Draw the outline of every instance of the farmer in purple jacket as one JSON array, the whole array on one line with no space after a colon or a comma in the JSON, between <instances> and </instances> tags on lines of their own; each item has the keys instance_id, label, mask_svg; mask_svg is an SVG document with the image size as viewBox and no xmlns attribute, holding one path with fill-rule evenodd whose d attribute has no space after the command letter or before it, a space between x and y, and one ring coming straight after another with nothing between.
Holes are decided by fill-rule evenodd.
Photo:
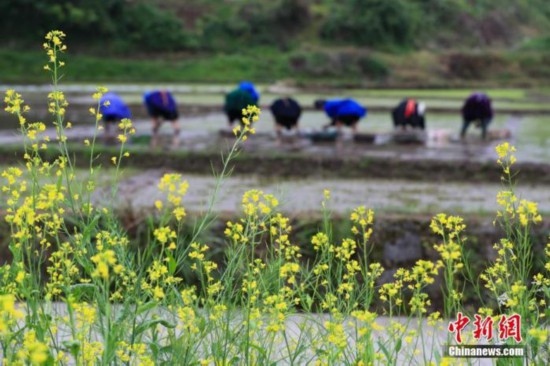
<instances>
[{"instance_id":1,"label":"farmer in purple jacket","mask_svg":"<svg viewBox=\"0 0 550 366\"><path fill-rule=\"evenodd\" d=\"M460 135L462 139L464 138L467 130L471 122L475 122L476 126L481 128L482 134L482 139L486 140L487 134L487 128L493 117L493 110L491 104L491 100L485 93L477 92L470 95L466 100L462 108L463 123Z\"/></svg>"},{"instance_id":2,"label":"farmer in purple jacket","mask_svg":"<svg viewBox=\"0 0 550 366\"><path fill-rule=\"evenodd\" d=\"M335 126L340 130L342 126L350 127L355 135L357 131L357 125L360 119L366 116L368 110L352 99L335 99L333 100L316 100L314 104L316 109L323 109L328 117L331 119L331 123L324 127Z\"/></svg>"},{"instance_id":3,"label":"farmer in purple jacket","mask_svg":"<svg viewBox=\"0 0 550 366\"><path fill-rule=\"evenodd\" d=\"M102 116L102 119L104 123L105 134L104 135L106 141L109 141L111 137L111 125L115 125L123 119L131 119L131 113L128 107L124 102L120 96L115 93L111 92L107 92L101 97L99 104L99 111Z\"/></svg>"},{"instance_id":4,"label":"farmer in purple jacket","mask_svg":"<svg viewBox=\"0 0 550 366\"><path fill-rule=\"evenodd\" d=\"M178 118L179 116L176 102L173 96L170 92L163 90L156 90L154 91L146 92L144 95L144 103L148 113L152 119L153 125L152 131L151 146L156 147L158 140L158 132L163 120L169 121L172 123L174 136L172 142L173 147L177 147L179 144L179 136L180 130L178 122Z\"/></svg>"}]
</instances>

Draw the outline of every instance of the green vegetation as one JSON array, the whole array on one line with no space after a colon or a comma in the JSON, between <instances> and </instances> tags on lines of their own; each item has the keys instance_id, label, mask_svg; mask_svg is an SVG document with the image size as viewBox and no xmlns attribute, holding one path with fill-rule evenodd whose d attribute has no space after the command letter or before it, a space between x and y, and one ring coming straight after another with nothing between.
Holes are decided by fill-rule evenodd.
<instances>
[{"instance_id":1,"label":"green vegetation","mask_svg":"<svg viewBox=\"0 0 550 366\"><path fill-rule=\"evenodd\" d=\"M1 40L0 79L6 82L44 82L35 68L37 55L27 50L39 50L35 40L47 31L56 28L71 34L70 49L81 55L71 67L69 81L233 82L242 78L265 82L289 80L306 85L336 86L437 87L536 86L547 84L550 74L546 66L550 58L550 3L543 0L500 0L497 7L489 0L472 2L464 0L242 0L236 1L190 0L84 1L22 0L16 8L8 3L0 3L0 31L11 36Z\"/></svg>"},{"instance_id":2,"label":"green vegetation","mask_svg":"<svg viewBox=\"0 0 550 366\"><path fill-rule=\"evenodd\" d=\"M13 38L7 39L3 43L27 46L51 29L59 28L71 34L76 49L93 48L99 53L112 52L122 53L131 50L135 52L139 50L148 51L174 51L186 47L186 40L181 21L169 12L160 10L153 2L147 1L128 2L124 0L111 0L101 1L85 0L77 1L41 0L37 1L29 0L18 1L17 6L4 1L0 5L0 29L3 34L11 34Z\"/></svg>"}]
</instances>

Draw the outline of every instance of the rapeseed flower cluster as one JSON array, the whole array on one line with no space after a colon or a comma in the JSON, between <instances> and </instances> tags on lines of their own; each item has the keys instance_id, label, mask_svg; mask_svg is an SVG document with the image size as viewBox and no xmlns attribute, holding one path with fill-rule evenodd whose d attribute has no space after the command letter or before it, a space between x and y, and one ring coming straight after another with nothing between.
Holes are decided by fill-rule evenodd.
<instances>
[{"instance_id":1,"label":"rapeseed flower cluster","mask_svg":"<svg viewBox=\"0 0 550 366\"><path fill-rule=\"evenodd\" d=\"M514 154L517 149L508 142L503 142L505 143L499 144L496 148L496 152L498 157L497 162L503 169L505 175L510 175L510 168L517 160Z\"/></svg>"},{"instance_id":2,"label":"rapeseed flower cluster","mask_svg":"<svg viewBox=\"0 0 550 366\"><path fill-rule=\"evenodd\" d=\"M526 200L521 200L517 209L518 218L521 226L525 227L529 225L529 223L536 224L542 222L542 216L538 212L538 203Z\"/></svg>"},{"instance_id":3,"label":"rapeseed flower cluster","mask_svg":"<svg viewBox=\"0 0 550 366\"><path fill-rule=\"evenodd\" d=\"M182 204L182 200L188 190L189 186L188 182L182 179L181 174L174 173L164 174L159 183L158 187L160 191L166 194L166 200L170 206L171 212L178 222L181 222L186 215L186 211ZM162 201L156 201L155 205L160 211L163 207Z\"/></svg>"},{"instance_id":4,"label":"rapeseed flower cluster","mask_svg":"<svg viewBox=\"0 0 550 366\"><path fill-rule=\"evenodd\" d=\"M444 312L445 316L450 316L460 310L462 296L462 292L456 289L460 288L459 281L459 276L464 268L464 264L463 260L464 256L463 249L464 244L463 233L466 227L461 217L455 216L451 216L441 213L432 218L430 225L431 231L441 237L442 241L440 244L435 244L433 247L439 254L441 258L437 263L436 268L443 270L444 294Z\"/></svg>"},{"instance_id":5,"label":"rapeseed flower cluster","mask_svg":"<svg viewBox=\"0 0 550 366\"><path fill-rule=\"evenodd\" d=\"M225 236L229 239L234 243L244 244L248 242L249 238L245 235L244 230L244 226L240 223L233 223L229 220L226 224L226 228L224 232Z\"/></svg>"},{"instance_id":6,"label":"rapeseed flower cluster","mask_svg":"<svg viewBox=\"0 0 550 366\"><path fill-rule=\"evenodd\" d=\"M250 190L245 192L242 199L242 204L243 210L245 215L252 220L260 219L260 216L265 217L271 214L272 212L279 204L278 200L274 196L270 194L266 194L259 190Z\"/></svg>"},{"instance_id":7,"label":"rapeseed flower cluster","mask_svg":"<svg viewBox=\"0 0 550 366\"><path fill-rule=\"evenodd\" d=\"M409 304L411 312L420 315L427 313L428 309L431 305L431 301L427 293L422 291L428 286L434 283L434 277L438 275L438 267L434 262L423 260L418 260L410 271L407 279L409 283L407 287L412 291L412 295Z\"/></svg>"},{"instance_id":8,"label":"rapeseed flower cluster","mask_svg":"<svg viewBox=\"0 0 550 366\"><path fill-rule=\"evenodd\" d=\"M258 122L261 111L259 107L252 105L250 105L242 109L242 114L243 116L241 120L242 123L233 128L234 135L239 137L239 140L246 141L249 134L255 134L255 128L253 127L253 123Z\"/></svg>"},{"instance_id":9,"label":"rapeseed flower cluster","mask_svg":"<svg viewBox=\"0 0 550 366\"><path fill-rule=\"evenodd\" d=\"M363 206L359 206L350 214L350 219L353 224L352 229L352 233L356 235L360 235L363 243L365 243L369 240L371 236L373 231L372 226L374 222L374 211Z\"/></svg>"},{"instance_id":10,"label":"rapeseed flower cluster","mask_svg":"<svg viewBox=\"0 0 550 366\"><path fill-rule=\"evenodd\" d=\"M319 251L328 250L329 246L329 239L326 233L322 232L315 233L311 240L311 243L315 251Z\"/></svg>"},{"instance_id":11,"label":"rapeseed flower cluster","mask_svg":"<svg viewBox=\"0 0 550 366\"><path fill-rule=\"evenodd\" d=\"M156 365L154 361L147 353L147 344L143 343L136 343L130 344L124 341L120 341L117 345L117 349L116 354L119 360L125 364L134 365L151 366Z\"/></svg>"},{"instance_id":12,"label":"rapeseed flower cluster","mask_svg":"<svg viewBox=\"0 0 550 366\"><path fill-rule=\"evenodd\" d=\"M91 145L92 153L95 146L96 137L98 132L104 129L104 128L100 123L103 117L100 111L101 109L100 101L104 94L108 92L108 88L102 86L96 87L96 92L92 96L93 100L97 103L95 107L90 107L89 110L90 114L95 117L95 133L92 139L92 144L89 139L84 139L84 143L87 147ZM108 100L104 102L104 106L106 107L110 105L110 103ZM93 172L93 166L90 166L90 168Z\"/></svg>"},{"instance_id":13,"label":"rapeseed flower cluster","mask_svg":"<svg viewBox=\"0 0 550 366\"><path fill-rule=\"evenodd\" d=\"M0 337L4 338L8 336L11 332L13 327L17 325L17 321L24 317L24 313L16 307L15 300L15 296L11 294L6 294L4 295L0 295Z\"/></svg>"},{"instance_id":14,"label":"rapeseed flower cluster","mask_svg":"<svg viewBox=\"0 0 550 366\"><path fill-rule=\"evenodd\" d=\"M64 290L73 284L78 283L81 275L81 270L74 261L75 255L82 256L84 253L80 252L76 249L77 253L75 254L75 248L70 242L65 242L60 245L58 250L54 251L48 259L51 264L47 268L47 272L49 276L49 280L46 285L46 299L51 300L56 298L64 293Z\"/></svg>"},{"instance_id":15,"label":"rapeseed flower cluster","mask_svg":"<svg viewBox=\"0 0 550 366\"><path fill-rule=\"evenodd\" d=\"M196 241L190 244L191 251L189 253L189 258L193 260L193 263L190 268L197 273L201 280L201 284L204 291L204 297L203 302L217 309L212 313L211 317L217 318L219 315L218 311L220 310L215 300L216 296L223 290L223 286L221 282L215 278L214 273L218 268L218 265L214 261L206 259L206 254L209 249L208 245L202 245ZM189 298L189 296L185 297L182 291L182 297L184 297L184 303L186 303L185 298Z\"/></svg>"},{"instance_id":16,"label":"rapeseed flower cluster","mask_svg":"<svg viewBox=\"0 0 550 366\"><path fill-rule=\"evenodd\" d=\"M379 296L381 300L388 303L390 312L394 310L394 305L398 307L403 304L403 300L401 297L401 292L406 284L406 280L408 277L408 271L400 267L394 274L394 282L384 283L379 289Z\"/></svg>"},{"instance_id":17,"label":"rapeseed flower cluster","mask_svg":"<svg viewBox=\"0 0 550 366\"><path fill-rule=\"evenodd\" d=\"M150 295L154 300L159 301L163 300L166 295L165 289L170 288L182 281L182 279L173 275L164 261L154 260L147 270L148 278L141 281L141 288L145 293Z\"/></svg>"},{"instance_id":18,"label":"rapeseed flower cluster","mask_svg":"<svg viewBox=\"0 0 550 366\"><path fill-rule=\"evenodd\" d=\"M329 210L330 190L323 191L323 228L310 238L314 260L304 262L300 246L293 240L291 220L280 213L276 196L252 189L242 196L242 218L227 223L224 233L228 246L223 262L211 260L215 251L201 241L201 231L210 221L209 215L189 241L182 233L182 220L187 216L182 200L189 187L179 174L164 174L157 187L167 198L154 204L162 214L147 233L148 245L133 242L107 207L92 207L90 197L97 185L91 158L89 178L79 187L64 134L67 99L55 86L48 96L48 108L55 117L59 157L45 162L39 153L50 142L43 135L47 126L40 122L28 123L23 115L28 109L21 96L11 89L5 95L6 110L18 117L25 140L24 166L7 168L2 172L6 217L11 232L9 247L14 260L0 267L0 340L4 365L76 364L81 365L110 364L146 365L162 364L271 364L275 362L358 365L389 364L418 361L424 328L413 329L393 317L407 314L425 319L432 328L441 322L441 313L433 312L428 290L443 272L444 318L449 318L462 308L463 273L469 270L464 247L465 222L459 217L437 214L429 227L442 239L434 247L441 258L436 261L419 260L410 268L396 268L392 283L378 283L384 269L380 263L370 263L373 211L361 206L350 212L351 234L340 240L333 235ZM494 245L496 259L479 277L496 302L483 305L478 314L492 316L496 309L520 314L526 325L522 332L533 362L544 359L548 340L545 312L550 291L550 242L545 249L545 267L541 273L531 274L533 260L529 229L543 220L534 202L517 198L510 184L496 196L501 208L496 216L508 235ZM66 50L63 32L53 31L46 36L47 67L57 84L59 67L64 66L57 54ZM497 146L498 163L502 166L507 183L511 182L515 148L507 143ZM235 132L239 137L235 146L253 132L260 110L250 106L242 112L245 118ZM122 120L118 139L123 146L135 130L130 120ZM377 322L376 305L383 305L391 320L384 330ZM122 149L114 159L117 177L122 159L130 155ZM61 315L53 310L61 300L68 310ZM98 102L107 89L99 87L92 97ZM314 311L326 312L310 321L304 320ZM93 110L97 125L101 118L98 108ZM424 357L425 364L433 364L433 357ZM442 365L450 360L435 357Z\"/></svg>"},{"instance_id":19,"label":"rapeseed flower cluster","mask_svg":"<svg viewBox=\"0 0 550 366\"><path fill-rule=\"evenodd\" d=\"M412 294L408 303L411 312L420 315L426 313L431 304L428 294L424 291L426 287L434 283L434 277L438 275L439 266L433 262L425 260L418 260L411 269L398 268L394 275L394 281L389 283L384 283L379 290L380 299L388 304L387 310L392 316L394 311L398 311L404 303L403 291L406 289Z\"/></svg>"},{"instance_id":20,"label":"rapeseed flower cluster","mask_svg":"<svg viewBox=\"0 0 550 366\"><path fill-rule=\"evenodd\" d=\"M127 141L129 136L134 135L136 131L131 120L127 118L123 118L118 124L119 133L117 136L117 140L121 143L120 145L119 156L112 156L111 159L112 163L117 167L117 173L123 158L127 158L130 157L130 153L127 151L125 151L125 145Z\"/></svg>"},{"instance_id":21,"label":"rapeseed flower cluster","mask_svg":"<svg viewBox=\"0 0 550 366\"><path fill-rule=\"evenodd\" d=\"M98 317L96 306L95 304L75 302L74 298L68 298L69 315L65 317L64 321L73 332L73 340L76 347L74 351L77 359L84 365L94 365L101 359L104 348L104 344L99 341L91 339L90 335L93 333Z\"/></svg>"},{"instance_id":22,"label":"rapeseed flower cluster","mask_svg":"<svg viewBox=\"0 0 550 366\"><path fill-rule=\"evenodd\" d=\"M492 296L498 308L503 311L516 313L520 315L523 323L521 331L522 335L530 337L535 340L534 347L538 348L536 344L537 340L544 339L544 332L540 331L541 320L546 316L548 288L550 281L546 275L539 273L534 275L532 283L527 283L526 279L532 276L531 272L533 264L533 242L530 236L531 226L540 223L542 219L536 203L523 199L519 199L514 192L513 174L511 168L516 161L514 154L515 148L507 143L496 146L498 158L497 163L502 167L504 175L503 179L506 183L506 187L497 193L497 203L501 207L497 212L497 221L507 234L492 246L497 256L479 277ZM542 299L539 294L545 294ZM530 329L527 333L524 329Z\"/></svg>"},{"instance_id":23,"label":"rapeseed flower cluster","mask_svg":"<svg viewBox=\"0 0 550 366\"><path fill-rule=\"evenodd\" d=\"M29 111L30 107L24 104L24 101L19 93L17 93L12 89L7 89L4 99L4 103L6 104L5 111L18 117L19 122L22 127L26 124L26 120L23 114Z\"/></svg>"},{"instance_id":24,"label":"rapeseed flower cluster","mask_svg":"<svg viewBox=\"0 0 550 366\"><path fill-rule=\"evenodd\" d=\"M58 53L67 51L67 46L63 42L66 36L64 32L58 30L54 30L47 33L45 37L46 41L43 45L43 47L49 59L48 63L45 67L46 70L53 71L49 64L53 64L55 66L53 69L64 66L64 62L60 61L58 58Z\"/></svg>"},{"instance_id":25,"label":"rapeseed flower cluster","mask_svg":"<svg viewBox=\"0 0 550 366\"><path fill-rule=\"evenodd\" d=\"M121 132L117 137L118 140L123 144L127 142L129 134L130 135L134 135L136 131L133 125L131 120L127 118L124 118L119 122L118 127Z\"/></svg>"},{"instance_id":26,"label":"rapeseed flower cluster","mask_svg":"<svg viewBox=\"0 0 550 366\"><path fill-rule=\"evenodd\" d=\"M108 281L110 273L110 268L112 268L116 265L117 261L115 251L110 249L102 251L95 255L91 257L91 261L96 264L96 268L94 272L92 272L92 277L98 277Z\"/></svg>"},{"instance_id":27,"label":"rapeseed flower cluster","mask_svg":"<svg viewBox=\"0 0 550 366\"><path fill-rule=\"evenodd\" d=\"M37 339L36 333L33 329L24 333L22 347L17 351L16 356L16 360L11 364L16 365L44 365L47 360L49 356L49 350L47 345Z\"/></svg>"}]
</instances>

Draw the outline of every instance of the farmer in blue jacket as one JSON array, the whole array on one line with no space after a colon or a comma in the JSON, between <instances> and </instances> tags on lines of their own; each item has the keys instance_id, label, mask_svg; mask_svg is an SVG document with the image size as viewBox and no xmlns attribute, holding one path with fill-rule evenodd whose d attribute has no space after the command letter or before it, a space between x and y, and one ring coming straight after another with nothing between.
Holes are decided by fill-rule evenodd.
<instances>
[{"instance_id":1,"label":"farmer in blue jacket","mask_svg":"<svg viewBox=\"0 0 550 366\"><path fill-rule=\"evenodd\" d=\"M179 144L179 138L180 130L178 122L178 118L179 116L176 102L172 94L165 90L156 90L154 91L149 91L144 94L144 103L148 113L152 120L153 124L152 131L151 146L156 147L158 140L158 132L163 121L164 120L170 121L172 124L174 136L172 142L173 147L177 147Z\"/></svg>"},{"instance_id":2,"label":"farmer in blue jacket","mask_svg":"<svg viewBox=\"0 0 550 366\"><path fill-rule=\"evenodd\" d=\"M366 116L368 110L353 99L335 99L333 100L319 100L315 101L314 105L316 109L323 109L328 117L331 119L331 123L324 127L335 126L340 130L342 126L350 127L355 135L357 131L357 125L360 119Z\"/></svg>"},{"instance_id":3,"label":"farmer in blue jacket","mask_svg":"<svg viewBox=\"0 0 550 366\"><path fill-rule=\"evenodd\" d=\"M123 119L131 119L131 113L128 107L120 96L115 93L111 92L106 92L101 98L99 104L99 111L102 116L102 119L104 123L105 136L105 140L108 141L112 138L111 133L111 125L115 125Z\"/></svg>"},{"instance_id":4,"label":"farmer in blue jacket","mask_svg":"<svg viewBox=\"0 0 550 366\"><path fill-rule=\"evenodd\" d=\"M463 123L460 135L463 140L470 123L474 122L477 127L481 128L482 139L485 140L487 136L487 129L494 115L491 103L491 100L485 93L477 92L470 95L466 100L462 108Z\"/></svg>"},{"instance_id":5,"label":"farmer in blue jacket","mask_svg":"<svg viewBox=\"0 0 550 366\"><path fill-rule=\"evenodd\" d=\"M243 116L241 111L250 105L257 105L260 97L260 95L252 82L244 81L239 84L237 88L228 93L225 98L224 111L227 117L229 126L231 128L236 119L241 123Z\"/></svg>"}]
</instances>

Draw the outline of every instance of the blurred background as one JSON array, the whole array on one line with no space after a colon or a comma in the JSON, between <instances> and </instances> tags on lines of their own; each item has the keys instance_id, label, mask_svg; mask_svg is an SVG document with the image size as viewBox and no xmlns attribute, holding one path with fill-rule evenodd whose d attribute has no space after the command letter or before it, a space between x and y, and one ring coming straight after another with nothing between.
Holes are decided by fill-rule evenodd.
<instances>
[{"instance_id":1,"label":"blurred background","mask_svg":"<svg viewBox=\"0 0 550 366\"><path fill-rule=\"evenodd\" d=\"M203 0L70 0L8 0L0 3L0 29L4 36L0 41L0 81L7 83L27 83L44 82L44 74L36 65L42 63L41 42L46 31L57 29L65 31L72 62L67 64L66 81L146 82L228 82L245 79L266 83L284 81L308 86L373 87L533 87L546 85L550 78L550 3L545 0Z\"/></svg>"}]
</instances>

